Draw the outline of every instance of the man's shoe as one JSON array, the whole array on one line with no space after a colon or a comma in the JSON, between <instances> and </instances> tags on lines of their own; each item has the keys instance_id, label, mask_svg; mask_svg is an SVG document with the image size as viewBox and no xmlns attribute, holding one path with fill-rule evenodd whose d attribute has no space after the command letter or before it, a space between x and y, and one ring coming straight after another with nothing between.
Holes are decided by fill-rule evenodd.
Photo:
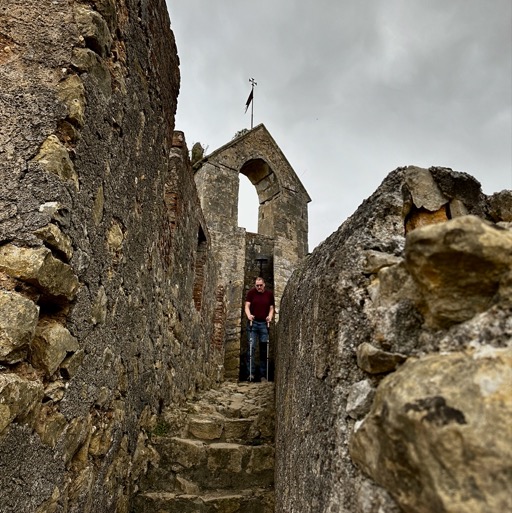
<instances>
[{"instance_id":1,"label":"man's shoe","mask_svg":"<svg viewBox=\"0 0 512 513\"><path fill-rule=\"evenodd\" d=\"M261 383L266 383L267 381L268 380L264 377L261 378Z\"/></svg>"}]
</instances>

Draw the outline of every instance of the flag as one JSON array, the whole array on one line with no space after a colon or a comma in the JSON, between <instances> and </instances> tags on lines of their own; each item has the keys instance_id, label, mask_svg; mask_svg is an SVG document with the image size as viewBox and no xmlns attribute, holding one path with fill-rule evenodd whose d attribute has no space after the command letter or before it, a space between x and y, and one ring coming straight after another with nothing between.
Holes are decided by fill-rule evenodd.
<instances>
[{"instance_id":1,"label":"flag","mask_svg":"<svg viewBox=\"0 0 512 513\"><path fill-rule=\"evenodd\" d=\"M246 104L245 113L246 113L249 106L253 99L253 89L252 89L246 102Z\"/></svg>"}]
</instances>

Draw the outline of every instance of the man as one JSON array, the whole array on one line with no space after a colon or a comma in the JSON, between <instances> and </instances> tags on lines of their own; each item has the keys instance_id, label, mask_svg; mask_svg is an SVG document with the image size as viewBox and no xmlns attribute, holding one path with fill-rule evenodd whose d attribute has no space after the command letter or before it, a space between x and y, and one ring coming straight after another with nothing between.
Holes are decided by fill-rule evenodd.
<instances>
[{"instance_id":1,"label":"man","mask_svg":"<svg viewBox=\"0 0 512 513\"><path fill-rule=\"evenodd\" d=\"M267 381L267 361L269 336L268 327L273 318L275 309L274 296L270 290L266 290L263 278L259 277L255 281L255 287L249 290L246 296L245 307L245 311L248 321L248 330L249 352L248 359L249 381L254 381L256 364L255 357L256 339L259 339L260 355L259 367L262 382Z\"/></svg>"}]
</instances>

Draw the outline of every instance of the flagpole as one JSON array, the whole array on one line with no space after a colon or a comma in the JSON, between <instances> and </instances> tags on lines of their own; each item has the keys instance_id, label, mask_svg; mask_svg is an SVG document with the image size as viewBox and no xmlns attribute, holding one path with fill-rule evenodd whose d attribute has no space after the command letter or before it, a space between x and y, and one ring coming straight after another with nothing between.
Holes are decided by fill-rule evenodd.
<instances>
[{"instance_id":1,"label":"flagpole","mask_svg":"<svg viewBox=\"0 0 512 513\"><path fill-rule=\"evenodd\" d=\"M253 128L253 116L254 108L253 110L254 104L254 86L257 85L257 84L254 79L255 78L250 78L249 81L251 84L252 85L251 94L252 99L251 104L251 131Z\"/></svg>"},{"instance_id":2,"label":"flagpole","mask_svg":"<svg viewBox=\"0 0 512 513\"><path fill-rule=\"evenodd\" d=\"M253 128L253 122L254 104L254 93L253 95L253 100L251 104L251 131ZM254 89L254 84L252 87L252 92Z\"/></svg>"}]
</instances>

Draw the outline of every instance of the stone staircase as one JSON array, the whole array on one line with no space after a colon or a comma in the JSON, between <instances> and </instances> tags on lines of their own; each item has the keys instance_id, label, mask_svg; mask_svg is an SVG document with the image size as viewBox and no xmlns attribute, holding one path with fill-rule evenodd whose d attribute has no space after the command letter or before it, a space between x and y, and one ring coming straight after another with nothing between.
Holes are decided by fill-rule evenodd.
<instances>
[{"instance_id":1,"label":"stone staircase","mask_svg":"<svg viewBox=\"0 0 512 513\"><path fill-rule=\"evenodd\" d=\"M133 513L274 513L274 383L239 383L225 382L220 389L207 391L183 408L165 411L152 436L152 444L158 454L158 461L150 467L134 502Z\"/></svg>"}]
</instances>

